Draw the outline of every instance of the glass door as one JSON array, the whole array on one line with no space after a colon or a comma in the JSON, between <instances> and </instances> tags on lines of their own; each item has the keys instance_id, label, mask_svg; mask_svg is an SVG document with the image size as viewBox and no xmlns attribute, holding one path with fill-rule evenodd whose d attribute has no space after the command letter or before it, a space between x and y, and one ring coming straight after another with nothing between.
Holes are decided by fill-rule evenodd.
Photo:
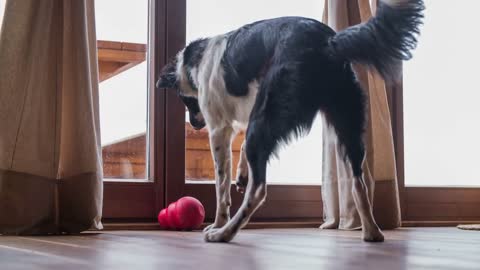
<instances>
[{"instance_id":1,"label":"glass door","mask_svg":"<svg viewBox=\"0 0 480 270\"><path fill-rule=\"evenodd\" d=\"M478 1L463 1L459 4L447 1L426 0L425 22L422 28L418 47L414 52L414 58L404 64L403 98L404 146L405 220L437 220L441 221L462 220L480 220L480 173L478 169L480 145L480 127L478 119L480 115L478 77L478 70L480 39L478 35L471 35L476 29L476 12L480 6Z\"/></svg>"},{"instance_id":2,"label":"glass door","mask_svg":"<svg viewBox=\"0 0 480 270\"><path fill-rule=\"evenodd\" d=\"M0 29L3 24L3 19L5 7L6 1L4 0L0 0Z\"/></svg>"},{"instance_id":3,"label":"glass door","mask_svg":"<svg viewBox=\"0 0 480 270\"><path fill-rule=\"evenodd\" d=\"M148 162L146 151L147 147L146 136L147 132L148 74L147 57L148 29L148 0L132 1L99 0L95 2L100 81L100 108L101 138L103 154L104 174L104 179L129 180L148 180L147 168Z\"/></svg>"},{"instance_id":4,"label":"glass door","mask_svg":"<svg viewBox=\"0 0 480 270\"><path fill-rule=\"evenodd\" d=\"M282 147L278 159L272 159L267 170L267 183L269 183L269 195L267 202L257 214L256 218L311 218L320 219L322 214L321 195L322 133L321 120L318 116L309 135L291 143L288 147ZM300 4L289 1L255 1L251 0L239 1L227 1L209 0L201 1L187 0L174 4L178 9L173 23L166 23L174 29L166 29L183 36L183 46L196 39L225 33L245 25L259 20L284 16L302 16L321 20L323 14L324 2L316 0L303 0ZM179 147L175 150L167 151L166 161L167 175L167 201L171 201L183 195L190 195L199 198L205 205L208 218L212 218L215 210L214 171L213 159L211 155L207 129L195 131L188 122L189 118L182 103L178 103L179 108L174 108L167 98L167 122L172 119L171 124L167 124L167 147ZM242 132L237 135L232 146L232 180L236 180L236 168L239 158L241 145L246 135ZM233 208L239 205L243 196L232 189ZM176 98L172 98L172 103L177 104ZM175 172L167 172L173 167ZM173 57L177 51L171 52Z\"/></svg>"},{"instance_id":5,"label":"glass door","mask_svg":"<svg viewBox=\"0 0 480 270\"><path fill-rule=\"evenodd\" d=\"M476 1L466 1L461 5L438 1L426 1L427 9L418 48L413 59L405 63L404 73L405 149L405 185L410 186L480 186L480 173L477 169L480 158L478 154L480 150L480 127L478 119L480 108L478 104L480 93L477 80L478 72L477 64L480 60L480 38L469 33L475 30L475 7L480 7ZM449 14L448 20L443 16ZM444 33L449 33L447 39Z\"/></svg>"},{"instance_id":6,"label":"glass door","mask_svg":"<svg viewBox=\"0 0 480 270\"><path fill-rule=\"evenodd\" d=\"M95 5L97 40L100 86L99 84L101 139L103 159L104 189L104 217L108 219L123 218L137 218L153 219L158 210L164 205L163 176L163 166L155 163L157 161L163 162L163 124L164 96L156 94L154 87L155 73L159 64L165 56L160 41L164 39L162 15L165 11L165 1L143 0L96 0Z\"/></svg>"}]
</instances>

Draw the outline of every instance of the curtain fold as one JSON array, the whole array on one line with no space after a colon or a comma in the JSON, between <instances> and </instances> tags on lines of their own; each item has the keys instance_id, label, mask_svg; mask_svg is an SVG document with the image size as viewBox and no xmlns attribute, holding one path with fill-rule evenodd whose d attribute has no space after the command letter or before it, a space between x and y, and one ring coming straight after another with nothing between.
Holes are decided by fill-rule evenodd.
<instances>
[{"instance_id":1,"label":"curtain fold","mask_svg":"<svg viewBox=\"0 0 480 270\"><path fill-rule=\"evenodd\" d=\"M392 229L401 226L401 220L396 168L390 112L384 80L375 72L359 65L354 65L354 69L362 87L367 91L369 106L367 111L368 119L366 138L366 161L363 167L370 200L373 201L373 212L378 225L383 229ZM320 228L331 229L335 228L348 230L361 228L360 218L355 207L352 192L353 178L349 169L340 156L335 131L326 124L326 120L323 118L324 129L323 138L323 169L322 196L324 208L324 222ZM340 31L348 27L368 20L373 15L369 0L326 0L323 21L336 31ZM377 5L374 0L373 9Z\"/></svg>"},{"instance_id":2,"label":"curtain fold","mask_svg":"<svg viewBox=\"0 0 480 270\"><path fill-rule=\"evenodd\" d=\"M99 120L98 73L93 0L9 0L6 4L3 24L0 36L0 116L0 234L39 234L74 233L91 228L101 229L102 199L103 193Z\"/></svg>"}]
</instances>

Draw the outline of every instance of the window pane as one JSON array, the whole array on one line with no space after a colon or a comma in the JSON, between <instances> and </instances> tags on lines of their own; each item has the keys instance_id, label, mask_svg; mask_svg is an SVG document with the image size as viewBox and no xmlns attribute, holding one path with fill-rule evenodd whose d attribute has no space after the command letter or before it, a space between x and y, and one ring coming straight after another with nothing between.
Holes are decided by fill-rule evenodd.
<instances>
[{"instance_id":1,"label":"window pane","mask_svg":"<svg viewBox=\"0 0 480 270\"><path fill-rule=\"evenodd\" d=\"M0 28L3 24L3 20L4 12L6 1L4 0L0 0Z\"/></svg>"},{"instance_id":2,"label":"window pane","mask_svg":"<svg viewBox=\"0 0 480 270\"><path fill-rule=\"evenodd\" d=\"M146 141L147 119L147 71L146 52L148 36L148 0L95 0L97 36L99 52L100 86L100 104L101 138L103 150L104 168L104 177L119 179L146 179Z\"/></svg>"},{"instance_id":3,"label":"window pane","mask_svg":"<svg viewBox=\"0 0 480 270\"><path fill-rule=\"evenodd\" d=\"M286 1L267 0L259 1L251 0L235 1L213 0L187 0L187 43L201 37L207 37L225 33L238 28L248 23L264 19L286 16L302 16L321 20L323 13L324 1L318 0ZM297 141L293 141L288 147L283 147L279 154L279 159L272 159L267 170L267 181L271 183L294 184L321 184L322 136L321 121L318 117L311 132L308 136ZM212 159L208 142L207 130L195 131L188 125L188 115L186 121L186 179L198 181L215 179ZM244 136L242 132L236 139L233 145L233 168L232 172L235 176L240 148Z\"/></svg>"},{"instance_id":4,"label":"window pane","mask_svg":"<svg viewBox=\"0 0 480 270\"><path fill-rule=\"evenodd\" d=\"M480 60L480 38L477 27L478 13L480 2L476 0L448 1L426 0L425 26L423 26L418 48L414 53L414 59L404 64L404 106L405 148L405 183L410 186L467 186L480 185L479 159L480 143L480 127L478 117L480 113L480 88L478 84L478 64Z\"/></svg>"}]
</instances>

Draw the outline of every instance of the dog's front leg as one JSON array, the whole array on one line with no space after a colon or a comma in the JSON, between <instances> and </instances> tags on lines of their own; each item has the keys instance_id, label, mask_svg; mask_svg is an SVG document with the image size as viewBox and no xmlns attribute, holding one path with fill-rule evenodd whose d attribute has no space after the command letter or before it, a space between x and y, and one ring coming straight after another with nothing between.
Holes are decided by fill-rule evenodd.
<instances>
[{"instance_id":1,"label":"dog's front leg","mask_svg":"<svg viewBox=\"0 0 480 270\"><path fill-rule=\"evenodd\" d=\"M207 231L213 228L219 228L225 225L230 220L230 213L231 197L230 193L231 185L231 146L233 135L233 129L230 127L224 127L220 128L214 128L209 131L210 146L215 166L216 192L217 206L215 219L214 223L206 227L204 231Z\"/></svg>"},{"instance_id":2,"label":"dog's front leg","mask_svg":"<svg viewBox=\"0 0 480 270\"><path fill-rule=\"evenodd\" d=\"M246 187L248 182L248 162L246 157L246 153L245 149L246 145L245 140L244 140L241 147L240 155L237 170L236 183L237 191L241 193L244 193Z\"/></svg>"}]
</instances>

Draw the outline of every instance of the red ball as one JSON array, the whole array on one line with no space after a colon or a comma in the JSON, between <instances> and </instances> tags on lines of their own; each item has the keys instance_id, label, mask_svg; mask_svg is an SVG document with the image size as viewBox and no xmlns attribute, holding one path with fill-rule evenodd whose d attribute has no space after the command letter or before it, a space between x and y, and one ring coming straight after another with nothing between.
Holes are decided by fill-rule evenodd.
<instances>
[{"instance_id":1,"label":"red ball","mask_svg":"<svg viewBox=\"0 0 480 270\"><path fill-rule=\"evenodd\" d=\"M187 230L197 229L203 223L205 216L205 211L203 206L200 201L192 197L183 197L177 201L172 203L166 208L161 211L158 216L158 220L160 227L164 229Z\"/></svg>"},{"instance_id":2,"label":"red ball","mask_svg":"<svg viewBox=\"0 0 480 270\"><path fill-rule=\"evenodd\" d=\"M200 227L204 220L205 216L205 211L203 206L200 201L195 198L191 197L183 197L176 202L175 214L173 219L176 225L180 228L186 230L196 229Z\"/></svg>"},{"instance_id":3,"label":"red ball","mask_svg":"<svg viewBox=\"0 0 480 270\"><path fill-rule=\"evenodd\" d=\"M173 202L166 208L167 210L167 222L169 225L170 229L181 229L181 227L178 222L177 219L176 206L177 202Z\"/></svg>"},{"instance_id":4,"label":"red ball","mask_svg":"<svg viewBox=\"0 0 480 270\"><path fill-rule=\"evenodd\" d=\"M161 229L168 229L170 228L170 224L168 223L167 214L167 210L166 208L161 210L158 216L158 221L160 225Z\"/></svg>"}]
</instances>

